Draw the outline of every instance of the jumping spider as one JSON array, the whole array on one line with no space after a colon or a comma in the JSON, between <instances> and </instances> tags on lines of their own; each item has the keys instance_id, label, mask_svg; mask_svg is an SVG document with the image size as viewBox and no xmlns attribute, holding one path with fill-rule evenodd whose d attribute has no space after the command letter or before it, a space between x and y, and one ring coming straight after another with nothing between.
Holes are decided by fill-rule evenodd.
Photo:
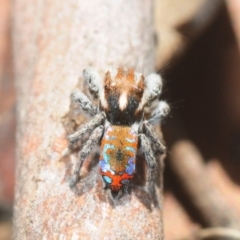
<instances>
[{"instance_id":1,"label":"jumping spider","mask_svg":"<svg viewBox=\"0 0 240 240\"><path fill-rule=\"evenodd\" d=\"M145 78L142 74L131 69L127 70L120 68L116 70L106 72L104 79L101 79L97 72L92 69L84 69L83 76L87 83L91 94L95 99L99 101L99 106L95 106L85 94L77 90L72 93L71 97L73 101L78 103L81 108L93 118L74 133L69 136L69 149L80 140L88 131L90 134L88 140L84 143L79 154L79 159L69 186L74 187L79 180L79 173L83 163L91 151L92 147L96 144L101 143L101 151L99 164L100 168L100 173L105 184L105 189L110 189L112 194L117 194L121 191L126 191L127 187L135 172L136 158L136 154L139 148L141 148L146 160L148 168L148 181L152 181L154 171L157 165L156 158L156 154L163 154L165 151L165 147L160 141L152 124L160 120L168 114L169 110L168 104L164 101L160 101L152 112L149 119L144 118L145 106L150 106L154 99L158 98L161 92L162 86L162 81L159 75L153 73Z\"/></svg>"}]
</instances>

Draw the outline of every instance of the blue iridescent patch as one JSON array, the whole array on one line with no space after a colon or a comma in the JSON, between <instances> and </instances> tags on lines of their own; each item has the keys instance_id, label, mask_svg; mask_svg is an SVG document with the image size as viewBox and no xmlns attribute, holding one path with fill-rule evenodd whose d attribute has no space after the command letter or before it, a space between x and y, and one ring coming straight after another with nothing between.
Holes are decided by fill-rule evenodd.
<instances>
[{"instance_id":1,"label":"blue iridescent patch","mask_svg":"<svg viewBox=\"0 0 240 240\"><path fill-rule=\"evenodd\" d=\"M113 136L106 135L105 138L107 140L115 140L116 138L117 137Z\"/></svg>"},{"instance_id":2,"label":"blue iridescent patch","mask_svg":"<svg viewBox=\"0 0 240 240\"><path fill-rule=\"evenodd\" d=\"M128 142L133 143L137 141L135 139L125 138Z\"/></svg>"},{"instance_id":3,"label":"blue iridescent patch","mask_svg":"<svg viewBox=\"0 0 240 240\"><path fill-rule=\"evenodd\" d=\"M103 178L105 182L110 184L111 182L112 184L112 179L111 178L107 176L103 176Z\"/></svg>"},{"instance_id":4,"label":"blue iridescent patch","mask_svg":"<svg viewBox=\"0 0 240 240\"><path fill-rule=\"evenodd\" d=\"M108 154L106 153L108 149L115 149L115 146L110 144L105 144L103 150L102 155L103 153L103 158L106 163L108 163L110 158Z\"/></svg>"},{"instance_id":5,"label":"blue iridescent patch","mask_svg":"<svg viewBox=\"0 0 240 240\"><path fill-rule=\"evenodd\" d=\"M110 171L110 165L103 160L100 160L99 165L102 172L105 172Z\"/></svg>"},{"instance_id":6,"label":"blue iridescent patch","mask_svg":"<svg viewBox=\"0 0 240 240\"><path fill-rule=\"evenodd\" d=\"M134 158L129 158L127 167L126 168L126 173L129 173L127 174L132 175L135 171L135 167Z\"/></svg>"},{"instance_id":7,"label":"blue iridescent patch","mask_svg":"<svg viewBox=\"0 0 240 240\"><path fill-rule=\"evenodd\" d=\"M135 149L132 147L126 147L126 150L130 151L134 153L135 153Z\"/></svg>"}]
</instances>

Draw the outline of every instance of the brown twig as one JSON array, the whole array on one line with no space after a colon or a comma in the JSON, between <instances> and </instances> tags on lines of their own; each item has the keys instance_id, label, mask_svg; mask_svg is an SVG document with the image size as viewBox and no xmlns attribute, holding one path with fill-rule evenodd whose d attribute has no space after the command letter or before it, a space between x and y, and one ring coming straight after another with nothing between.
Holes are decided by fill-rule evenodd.
<instances>
[{"instance_id":1,"label":"brown twig","mask_svg":"<svg viewBox=\"0 0 240 240\"><path fill-rule=\"evenodd\" d=\"M214 227L216 228L211 228L201 229L197 234L197 239L203 240L204 239L212 239L235 240L239 240L240 238L240 231L234 229L219 227Z\"/></svg>"},{"instance_id":2,"label":"brown twig","mask_svg":"<svg viewBox=\"0 0 240 240\"><path fill-rule=\"evenodd\" d=\"M52 0L47 2L39 0L32 2L25 0L16 0L14 8L14 48L16 81L18 98L18 127L17 138L18 146L17 155L18 163L16 175L17 183L16 187L14 224L15 239L159 239L163 239L161 200L159 187L156 192L160 207L153 206L150 198L141 190L135 189L118 203L112 205L108 202L97 171L91 170L88 178L80 183L82 190L81 195L77 195L70 190L67 180L72 170L71 160L61 160L61 153L67 145L66 132L60 120L69 112L70 93L76 85L84 67L92 66L101 72L112 66L123 66L139 68L145 73L152 71L154 64L153 52L154 48L154 41L152 23L152 1L131 1L93 0L89 1L81 0L77 1L73 0L65 1Z\"/></svg>"},{"instance_id":3,"label":"brown twig","mask_svg":"<svg viewBox=\"0 0 240 240\"><path fill-rule=\"evenodd\" d=\"M158 70L160 70L165 67L171 62L176 61L186 50L192 43L212 22L224 4L224 0L199 0L190 2L186 0L178 1L174 2L174 5L171 1L163 0L161 1L155 0L155 16L157 37L158 41L156 65Z\"/></svg>"},{"instance_id":4,"label":"brown twig","mask_svg":"<svg viewBox=\"0 0 240 240\"><path fill-rule=\"evenodd\" d=\"M226 0L226 3L230 17L232 24L234 32L235 33L238 45L239 50L240 48L240 17L239 13L240 9L240 2L237 0Z\"/></svg>"},{"instance_id":5,"label":"brown twig","mask_svg":"<svg viewBox=\"0 0 240 240\"><path fill-rule=\"evenodd\" d=\"M215 187L209 177L205 167L204 162L201 155L198 150L191 142L182 140L174 144L170 152L171 165L174 171L177 175L181 182L181 184L187 193L191 200L191 201L199 211L206 223L210 226L219 226L240 229L240 218L235 212L231 205L224 201L219 191Z\"/></svg>"}]
</instances>

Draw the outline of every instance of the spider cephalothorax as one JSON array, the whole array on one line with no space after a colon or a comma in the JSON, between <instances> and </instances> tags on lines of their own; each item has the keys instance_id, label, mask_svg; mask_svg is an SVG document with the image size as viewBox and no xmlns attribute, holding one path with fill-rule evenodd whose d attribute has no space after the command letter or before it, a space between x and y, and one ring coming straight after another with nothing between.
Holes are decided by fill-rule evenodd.
<instances>
[{"instance_id":1,"label":"spider cephalothorax","mask_svg":"<svg viewBox=\"0 0 240 240\"><path fill-rule=\"evenodd\" d=\"M142 110L138 109L139 104L142 98L144 89L144 78L142 74L135 73L133 69L127 70L122 69L124 68L120 68L116 71L112 72L108 71L105 76L104 83L104 94L103 92L104 101L101 102L101 107L105 112L111 124L120 125L127 125L132 124L137 121L141 118Z\"/></svg>"},{"instance_id":2,"label":"spider cephalothorax","mask_svg":"<svg viewBox=\"0 0 240 240\"><path fill-rule=\"evenodd\" d=\"M128 184L135 174L136 156L138 149L142 149L149 169L148 178L151 182L154 169L156 168L156 153L162 154L166 149L159 139L153 127L152 123L162 119L169 111L169 107L166 102L160 101L148 120L144 119L144 107L149 104L161 94L162 81L159 75L155 74L151 74L145 78L141 73L138 73L131 69L127 70L121 68L112 71L107 71L103 79L93 69L88 69L84 70L83 75L88 84L90 92L95 99L99 99L99 108L94 105L86 95L77 90L72 93L72 100L79 103L80 107L86 112L93 117L88 123L84 125L76 132L68 137L70 147L83 137L88 132L90 132L90 137L83 146L79 154L79 161L74 172L74 175L71 181L71 187L75 186L79 179L79 172L83 162L90 152L93 145L99 143L101 146L101 151L99 163L100 168L100 172L106 187L110 189L113 194L127 189Z\"/></svg>"}]
</instances>

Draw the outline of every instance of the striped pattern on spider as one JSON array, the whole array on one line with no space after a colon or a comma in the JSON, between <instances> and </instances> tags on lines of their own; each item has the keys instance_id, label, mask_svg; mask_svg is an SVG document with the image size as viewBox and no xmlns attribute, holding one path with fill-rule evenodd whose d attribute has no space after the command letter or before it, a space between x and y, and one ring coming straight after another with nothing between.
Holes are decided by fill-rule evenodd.
<instances>
[{"instance_id":1,"label":"striped pattern on spider","mask_svg":"<svg viewBox=\"0 0 240 240\"><path fill-rule=\"evenodd\" d=\"M70 187L74 187L80 179L80 171L83 163L91 151L92 147L100 142L101 148L99 163L100 172L106 189L110 189L112 196L120 196L123 192L127 192L128 186L135 173L137 152L140 148L144 154L148 169L148 182L152 181L157 164L156 159L156 154L163 154L166 149L160 140L154 128L153 123L161 121L169 112L170 108L165 101L159 101L155 108L151 113L149 119L145 119L144 112L146 106L150 106L154 100L158 98L161 93L162 85L162 79L158 74L152 73L146 77L132 69L119 68L115 70L107 71L103 79L95 70L88 68L83 71L83 76L88 84L89 91L93 97L99 101L99 106L95 106L87 96L78 90L74 91L71 95L72 101L77 102L84 112L92 116L91 120L74 133L68 136L69 144L69 149L77 142L82 139L86 133L90 133L88 140L83 144L79 153L79 159L70 183Z\"/></svg>"}]
</instances>

